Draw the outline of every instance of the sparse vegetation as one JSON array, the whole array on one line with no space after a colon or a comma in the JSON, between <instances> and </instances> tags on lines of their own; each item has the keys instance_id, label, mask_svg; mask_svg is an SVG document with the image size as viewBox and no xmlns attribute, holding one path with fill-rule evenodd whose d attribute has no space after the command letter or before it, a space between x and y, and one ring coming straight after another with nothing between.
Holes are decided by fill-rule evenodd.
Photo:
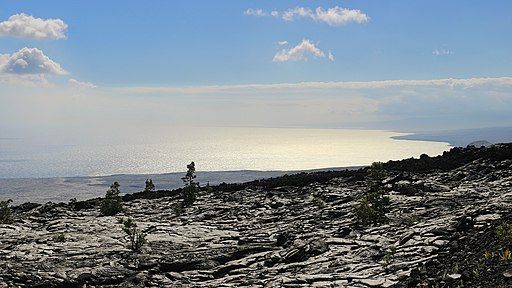
<instances>
[{"instance_id":1,"label":"sparse vegetation","mask_svg":"<svg viewBox=\"0 0 512 288\"><path fill-rule=\"evenodd\" d=\"M383 183L384 179L388 176L381 162L376 162L369 168L366 181L369 191L363 196L355 207L355 212L356 222L361 225L364 226L374 225L387 222L388 220L386 214L389 210L389 198L385 195L388 190Z\"/></svg>"},{"instance_id":2,"label":"sparse vegetation","mask_svg":"<svg viewBox=\"0 0 512 288\"><path fill-rule=\"evenodd\" d=\"M187 165L187 171L186 175L182 178L183 181L185 186L182 191L183 207L187 207L193 204L195 201L197 197L197 193L199 189L199 183L195 181L196 176L195 173L195 163L192 161L191 163Z\"/></svg>"},{"instance_id":3,"label":"sparse vegetation","mask_svg":"<svg viewBox=\"0 0 512 288\"><path fill-rule=\"evenodd\" d=\"M488 260L493 259L495 255L495 253L490 251L485 251L484 254L484 258Z\"/></svg>"},{"instance_id":4,"label":"sparse vegetation","mask_svg":"<svg viewBox=\"0 0 512 288\"><path fill-rule=\"evenodd\" d=\"M53 241L56 242L65 242L66 240L65 234L64 233L60 233L53 236Z\"/></svg>"},{"instance_id":5,"label":"sparse vegetation","mask_svg":"<svg viewBox=\"0 0 512 288\"><path fill-rule=\"evenodd\" d=\"M155 185L153 183L152 179L146 179L145 183L145 187L144 192L148 193L150 192L154 192L155 190Z\"/></svg>"},{"instance_id":6,"label":"sparse vegetation","mask_svg":"<svg viewBox=\"0 0 512 288\"><path fill-rule=\"evenodd\" d=\"M511 252L508 248L503 251L500 251L498 254L501 260L506 261L510 261L512 258L512 254Z\"/></svg>"},{"instance_id":7,"label":"sparse vegetation","mask_svg":"<svg viewBox=\"0 0 512 288\"><path fill-rule=\"evenodd\" d=\"M504 239L508 238L512 238L512 224L506 223L502 223L502 224L497 226L496 229L496 234L499 238Z\"/></svg>"},{"instance_id":8,"label":"sparse vegetation","mask_svg":"<svg viewBox=\"0 0 512 288\"><path fill-rule=\"evenodd\" d=\"M475 278L475 279L479 277L480 273L480 269L478 267L474 267L471 271L472 277Z\"/></svg>"},{"instance_id":9,"label":"sparse vegetation","mask_svg":"<svg viewBox=\"0 0 512 288\"><path fill-rule=\"evenodd\" d=\"M383 261L382 266L385 268L387 268L390 264L394 262L396 253L396 246L390 245L392 246L389 246L388 250L385 254L383 258Z\"/></svg>"},{"instance_id":10,"label":"sparse vegetation","mask_svg":"<svg viewBox=\"0 0 512 288\"><path fill-rule=\"evenodd\" d=\"M4 200L0 201L0 224L8 224L12 223L12 212L10 206L9 206L12 201L11 199L7 199L9 200Z\"/></svg>"},{"instance_id":11,"label":"sparse vegetation","mask_svg":"<svg viewBox=\"0 0 512 288\"><path fill-rule=\"evenodd\" d=\"M318 196L314 196L312 200L313 206L314 204L317 208L322 209L326 207L324 206L326 206L324 201L319 197Z\"/></svg>"},{"instance_id":12,"label":"sparse vegetation","mask_svg":"<svg viewBox=\"0 0 512 288\"><path fill-rule=\"evenodd\" d=\"M184 211L184 208L182 203L180 202L176 203L173 203L171 207L173 211L176 216L180 216Z\"/></svg>"},{"instance_id":13,"label":"sparse vegetation","mask_svg":"<svg viewBox=\"0 0 512 288\"><path fill-rule=\"evenodd\" d=\"M107 216L111 216L115 215L121 211L122 209L122 199L120 195L120 189L119 191L120 184L116 181L111 185L109 191L108 189L105 196L106 197L102 200L100 210L101 214Z\"/></svg>"},{"instance_id":14,"label":"sparse vegetation","mask_svg":"<svg viewBox=\"0 0 512 288\"><path fill-rule=\"evenodd\" d=\"M129 247L132 251L137 252L141 252L142 248L143 245L147 243L146 237L146 233L142 232L137 229L137 224L130 218L126 219L121 219L121 221L124 227L123 226L123 231L126 233L129 238L130 244L129 242Z\"/></svg>"},{"instance_id":15,"label":"sparse vegetation","mask_svg":"<svg viewBox=\"0 0 512 288\"><path fill-rule=\"evenodd\" d=\"M452 267L452 272L454 273L458 273L459 271L459 263L457 262L455 262Z\"/></svg>"}]
</instances>

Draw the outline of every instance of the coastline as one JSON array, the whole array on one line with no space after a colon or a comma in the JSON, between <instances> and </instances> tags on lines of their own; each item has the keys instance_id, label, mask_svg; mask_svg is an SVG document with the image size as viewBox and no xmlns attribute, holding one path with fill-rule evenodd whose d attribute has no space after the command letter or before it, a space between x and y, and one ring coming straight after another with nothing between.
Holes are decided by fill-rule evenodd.
<instances>
[{"instance_id":1,"label":"coastline","mask_svg":"<svg viewBox=\"0 0 512 288\"><path fill-rule=\"evenodd\" d=\"M449 130L429 131L413 132L406 135L392 136L391 139L400 140L424 141L435 142L442 142L449 143L450 147L465 147L472 142L477 141L484 140L494 144L497 143L505 143L512 142L512 127L493 127L489 128L481 128L467 129Z\"/></svg>"},{"instance_id":2,"label":"coastline","mask_svg":"<svg viewBox=\"0 0 512 288\"><path fill-rule=\"evenodd\" d=\"M75 197L78 201L86 200L98 197L103 197L106 191L114 181L119 181L122 194L126 194L143 191L146 179L151 178L155 184L156 189L166 190L170 190L182 187L183 183L181 179L186 172L172 172L174 173L152 174L118 174L103 176L65 177L37 178L0 178L0 199L11 199L15 205L27 202L31 202L43 204L51 201L55 203L62 202L66 202ZM305 170L277 171L241 170L237 171L197 171L197 181L203 186L208 183L211 185L217 185L221 183L242 183L260 179L282 176L288 174L295 174L303 172L337 171L346 169L355 170L366 166L351 166L349 167L335 167Z\"/></svg>"},{"instance_id":3,"label":"coastline","mask_svg":"<svg viewBox=\"0 0 512 288\"><path fill-rule=\"evenodd\" d=\"M67 202L75 197L78 201L86 200L103 196L113 182L119 182L122 195L143 191L145 180L151 178L155 184L156 189L171 190L184 186L181 179L185 172L178 172L147 174L116 174L96 176L45 177L37 178L28 177L16 178L0 178L0 199L11 199L16 204L31 202L43 204L49 202ZM201 185L217 185L221 183L242 183L262 179L304 172L335 171L349 169L358 169L366 165L353 166L331 167L311 169L295 170L241 170L219 171L197 171L197 179ZM439 139L417 139L421 133L408 134L396 131L386 131L397 136L389 136L389 139L412 141L428 141L444 143L449 143L445 138Z\"/></svg>"}]
</instances>

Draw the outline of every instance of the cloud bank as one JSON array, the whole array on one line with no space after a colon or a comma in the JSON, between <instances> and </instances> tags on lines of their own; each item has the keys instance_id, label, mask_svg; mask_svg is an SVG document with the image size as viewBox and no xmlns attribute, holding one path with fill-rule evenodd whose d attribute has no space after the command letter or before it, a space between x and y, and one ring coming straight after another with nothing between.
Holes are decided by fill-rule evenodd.
<instances>
[{"instance_id":1,"label":"cloud bank","mask_svg":"<svg viewBox=\"0 0 512 288\"><path fill-rule=\"evenodd\" d=\"M194 106L198 114L209 122L200 124L276 126L356 127L416 130L427 129L475 127L507 125L512 121L512 77L494 78L441 79L421 80L396 80L357 82L316 82L204 86L186 87L129 87L112 90L109 94L125 95L133 98L140 97L141 101L147 101L147 96L156 101L168 101L168 107L176 108L173 121L180 121L181 117L188 119L180 110L187 111L186 107ZM160 113L158 108L154 113Z\"/></svg>"},{"instance_id":2,"label":"cloud bank","mask_svg":"<svg viewBox=\"0 0 512 288\"><path fill-rule=\"evenodd\" d=\"M68 26L62 19L48 19L34 18L33 16L22 13L10 16L7 21L0 22L0 36L6 36L36 39L62 39L66 38L65 32Z\"/></svg>"},{"instance_id":3,"label":"cloud bank","mask_svg":"<svg viewBox=\"0 0 512 288\"><path fill-rule=\"evenodd\" d=\"M440 79L424 80L392 80L378 81L356 82L311 82L289 83L263 84L221 85L204 86L174 87L143 86L122 88L121 91L128 93L145 94L217 94L235 94L276 92L283 93L295 93L310 92L313 90L344 89L351 90L391 88L408 89L418 87L428 88L429 89L438 87L445 89L452 89L456 88L465 89L489 86L504 87L512 87L512 77L499 77L495 78Z\"/></svg>"},{"instance_id":4,"label":"cloud bank","mask_svg":"<svg viewBox=\"0 0 512 288\"><path fill-rule=\"evenodd\" d=\"M70 80L67 86L53 86L43 89L36 87L0 85L0 113L8 122L0 122L0 130L19 132L24 129L30 133L36 130L55 128L67 135L67 131L91 131L91 135L98 135L98 130L104 131L106 138L119 128L128 130L138 125L143 128L159 126L196 124L206 126L214 125L281 127L344 127L386 129L402 129L410 131L511 125L512 117L512 77L487 78L371 81L367 82L319 82L172 87L130 87L85 89L78 91L70 89L73 83L79 85L83 82ZM190 107L194 107L194 114L199 117L190 117Z\"/></svg>"},{"instance_id":5,"label":"cloud bank","mask_svg":"<svg viewBox=\"0 0 512 288\"><path fill-rule=\"evenodd\" d=\"M265 16L271 16L282 19L289 22L304 18L312 19L316 22L320 22L325 23L331 26L339 26L351 23L366 23L371 19L368 15L359 10L343 8L343 7L336 6L331 8L325 9L321 7L318 7L314 10L304 7L295 7L282 12L274 11L269 13L264 11L261 9L249 9L244 12L245 15L262 17Z\"/></svg>"}]
</instances>

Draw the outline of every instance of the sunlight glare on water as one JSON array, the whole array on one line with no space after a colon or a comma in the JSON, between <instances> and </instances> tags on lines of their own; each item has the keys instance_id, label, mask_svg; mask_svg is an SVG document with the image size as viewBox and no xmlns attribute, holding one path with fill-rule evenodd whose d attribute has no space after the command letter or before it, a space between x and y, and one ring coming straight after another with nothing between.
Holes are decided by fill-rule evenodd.
<instances>
[{"instance_id":1,"label":"sunlight glare on water","mask_svg":"<svg viewBox=\"0 0 512 288\"><path fill-rule=\"evenodd\" d=\"M57 145L28 145L22 140L0 141L0 178L47 177L92 176L120 174L153 174L184 171L186 164L195 161L197 169L203 171L272 170L300 170L333 167L368 165L375 161L383 161L417 157L423 153L433 156L438 155L450 148L447 143L419 141L394 140L389 137L403 134L399 133L373 130L270 128L269 128L197 128L186 132L170 129L140 141L96 144L92 143L61 146Z\"/></svg>"}]
</instances>

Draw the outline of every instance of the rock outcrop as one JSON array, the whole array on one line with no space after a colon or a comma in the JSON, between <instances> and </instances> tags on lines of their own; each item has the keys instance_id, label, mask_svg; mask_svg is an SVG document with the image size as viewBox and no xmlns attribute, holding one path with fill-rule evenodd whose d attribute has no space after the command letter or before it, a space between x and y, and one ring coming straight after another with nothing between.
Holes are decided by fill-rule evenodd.
<instances>
[{"instance_id":1,"label":"rock outcrop","mask_svg":"<svg viewBox=\"0 0 512 288\"><path fill-rule=\"evenodd\" d=\"M201 191L196 202L178 215L171 209L178 200L178 191L161 191L154 194L142 193L124 196L124 212L113 217L100 216L97 200L73 203L24 204L14 208L14 223L0 225L0 287L403 287L456 287L462 283L466 287L505 287L512 284L512 278L509 264L497 256L512 244L509 239L494 240L496 227L506 220L512 206L512 145L499 144L488 148L457 148L438 158L425 157L386 164L391 174L385 183L392 189L389 195L391 202L388 224L365 228L354 225L353 208L365 191L364 170L348 171L343 174L307 174L234 185L225 184ZM118 219L129 216L147 236L148 242L138 254L127 248L128 240ZM483 257L483 250L496 253L492 261L480 261L478 273L474 273L477 264L467 264ZM478 275L492 275L487 282Z\"/></svg>"}]
</instances>

